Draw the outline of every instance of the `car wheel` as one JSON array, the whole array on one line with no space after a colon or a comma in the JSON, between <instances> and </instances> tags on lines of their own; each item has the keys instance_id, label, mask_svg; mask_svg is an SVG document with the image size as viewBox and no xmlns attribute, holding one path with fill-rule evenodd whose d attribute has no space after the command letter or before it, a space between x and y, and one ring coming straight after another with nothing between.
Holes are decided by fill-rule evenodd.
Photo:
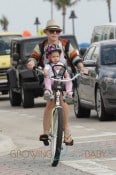
<instances>
[{"instance_id":1,"label":"car wheel","mask_svg":"<svg viewBox=\"0 0 116 175\"><path fill-rule=\"evenodd\" d=\"M103 105L103 100L101 95L100 88L97 88L96 95L96 107L97 115L100 121L103 121L108 120L108 115L105 110L104 103Z\"/></svg>"},{"instance_id":2,"label":"car wheel","mask_svg":"<svg viewBox=\"0 0 116 175\"><path fill-rule=\"evenodd\" d=\"M73 99L74 103L74 110L76 118L86 118L90 117L90 111L92 110L81 107L80 103L79 98L78 92L76 88L74 88L74 101Z\"/></svg>"},{"instance_id":3,"label":"car wheel","mask_svg":"<svg viewBox=\"0 0 116 175\"><path fill-rule=\"evenodd\" d=\"M74 88L73 96L74 95L73 99L74 109L75 115L77 118L78 114L78 93L76 88Z\"/></svg>"},{"instance_id":4,"label":"car wheel","mask_svg":"<svg viewBox=\"0 0 116 175\"><path fill-rule=\"evenodd\" d=\"M10 86L9 91L9 96L10 102L12 106L20 106L21 104L21 94L14 91L13 90Z\"/></svg>"},{"instance_id":5,"label":"car wheel","mask_svg":"<svg viewBox=\"0 0 116 175\"><path fill-rule=\"evenodd\" d=\"M22 99L22 105L24 108L33 107L34 105L34 97L32 91L26 90L22 87L21 89Z\"/></svg>"}]
</instances>

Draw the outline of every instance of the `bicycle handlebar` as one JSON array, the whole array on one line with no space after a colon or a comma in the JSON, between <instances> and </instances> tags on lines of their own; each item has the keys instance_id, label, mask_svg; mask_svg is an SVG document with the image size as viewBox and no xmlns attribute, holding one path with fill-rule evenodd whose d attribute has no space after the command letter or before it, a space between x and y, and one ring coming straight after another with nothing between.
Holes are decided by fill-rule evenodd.
<instances>
[{"instance_id":1,"label":"bicycle handlebar","mask_svg":"<svg viewBox=\"0 0 116 175\"><path fill-rule=\"evenodd\" d=\"M80 75L80 73L77 74L71 78L67 79L66 78L62 79L56 79L52 77L50 77L50 79L55 81L64 82L72 81Z\"/></svg>"},{"instance_id":2,"label":"bicycle handlebar","mask_svg":"<svg viewBox=\"0 0 116 175\"><path fill-rule=\"evenodd\" d=\"M67 79L66 78L62 79L52 78L54 77L49 77L50 79L56 81L61 82L65 82L72 81L78 77L81 73L77 73L76 75L71 78ZM44 75L44 72L40 66L38 67L34 66L36 67L33 67L33 71L35 71L37 75L42 74Z\"/></svg>"}]
</instances>

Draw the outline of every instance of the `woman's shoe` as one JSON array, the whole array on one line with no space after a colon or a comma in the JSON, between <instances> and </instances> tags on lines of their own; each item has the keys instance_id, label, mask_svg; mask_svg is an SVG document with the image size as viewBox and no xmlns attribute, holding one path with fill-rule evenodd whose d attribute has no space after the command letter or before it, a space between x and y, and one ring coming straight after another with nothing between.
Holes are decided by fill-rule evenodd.
<instances>
[{"instance_id":1,"label":"woman's shoe","mask_svg":"<svg viewBox=\"0 0 116 175\"><path fill-rule=\"evenodd\" d=\"M71 146L75 143L74 142L69 131L70 130L68 130L64 132L64 141L65 145L70 146Z\"/></svg>"},{"instance_id":2,"label":"woman's shoe","mask_svg":"<svg viewBox=\"0 0 116 175\"><path fill-rule=\"evenodd\" d=\"M65 143L65 145L67 145L67 146L73 146L74 142L72 138L70 142L66 141L67 139L66 137L64 137L64 143ZM70 136L69 136L70 137ZM69 139L69 138L68 138Z\"/></svg>"},{"instance_id":3,"label":"woman's shoe","mask_svg":"<svg viewBox=\"0 0 116 175\"><path fill-rule=\"evenodd\" d=\"M42 141L43 141L44 145L47 146L49 145L49 140L48 142L49 139L47 134L44 134L40 135L40 136L39 140Z\"/></svg>"}]
</instances>

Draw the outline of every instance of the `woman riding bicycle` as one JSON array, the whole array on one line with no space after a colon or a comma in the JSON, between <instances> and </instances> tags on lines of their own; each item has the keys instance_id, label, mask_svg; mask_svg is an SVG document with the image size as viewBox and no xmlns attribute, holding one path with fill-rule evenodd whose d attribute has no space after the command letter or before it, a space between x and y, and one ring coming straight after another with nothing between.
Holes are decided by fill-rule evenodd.
<instances>
[{"instance_id":1,"label":"woman riding bicycle","mask_svg":"<svg viewBox=\"0 0 116 175\"><path fill-rule=\"evenodd\" d=\"M66 64L67 61L65 57L64 59L64 55L63 44L59 38L60 34L62 30L59 25L58 22L52 19L47 21L47 24L44 30L44 31L47 36L47 41L45 41L44 49L44 51L46 47L51 44L55 44L59 46L60 47L62 51L61 54L62 62ZM54 105L54 100L50 101L51 100L48 100L44 111L43 126L43 134L39 137L41 138L39 139L43 141L45 145L49 145L48 138L49 131L50 125L50 115L53 108L55 104ZM70 131L68 117L69 111L69 107L67 103L65 103L62 99L61 104L62 105L64 112L64 141L66 145L73 145L73 140ZM34 49L28 63L27 64L27 68L28 68L32 70L34 66L38 63L39 64L42 60L44 65L48 62L48 60L45 53L41 59L41 55L42 55L41 49L39 46L39 44L37 44ZM76 65L80 70L81 71L86 73L88 72L87 69L84 68L81 58L79 56L79 51L74 49L70 42L69 45L69 49L67 54L68 56L69 61Z\"/></svg>"}]
</instances>

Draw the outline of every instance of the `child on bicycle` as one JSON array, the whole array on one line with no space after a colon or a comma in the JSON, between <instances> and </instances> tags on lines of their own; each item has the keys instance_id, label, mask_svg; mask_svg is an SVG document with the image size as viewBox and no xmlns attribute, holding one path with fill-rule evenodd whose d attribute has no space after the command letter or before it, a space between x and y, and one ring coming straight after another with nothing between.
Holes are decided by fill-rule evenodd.
<instances>
[{"instance_id":1,"label":"child on bicycle","mask_svg":"<svg viewBox=\"0 0 116 175\"><path fill-rule=\"evenodd\" d=\"M66 71L66 67L60 60L62 50L61 49L59 46L60 45L51 44L53 45L48 45L48 46L46 50L46 55L49 61L46 65L45 63L44 72L45 77L44 79L45 87L44 98L45 100L49 100L54 98L53 95L52 86L53 82L54 81L50 79L50 77L54 77L55 76L54 73L55 72L60 74L61 69L64 67L65 67L64 74L64 78L68 80L69 79L70 79L70 76L67 70ZM72 100L72 81L69 80L70 81L66 81L65 84L66 94L65 98L66 102L69 102L69 104ZM54 69L56 70L53 70Z\"/></svg>"}]
</instances>

